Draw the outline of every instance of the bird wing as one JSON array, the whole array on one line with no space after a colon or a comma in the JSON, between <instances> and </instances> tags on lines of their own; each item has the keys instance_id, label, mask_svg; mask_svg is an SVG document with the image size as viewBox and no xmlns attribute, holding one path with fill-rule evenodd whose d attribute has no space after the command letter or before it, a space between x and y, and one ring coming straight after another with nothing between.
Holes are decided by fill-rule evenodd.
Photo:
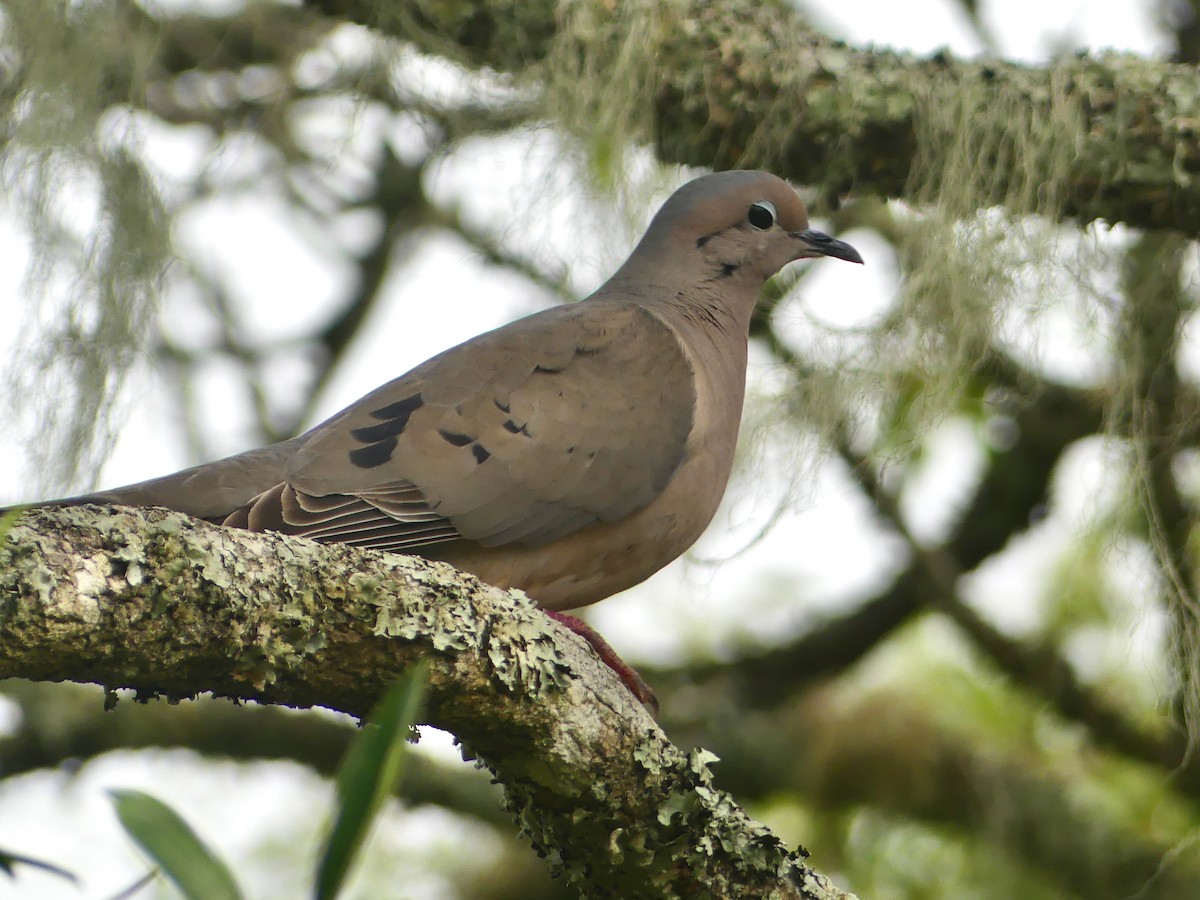
<instances>
[{"instance_id":1,"label":"bird wing","mask_svg":"<svg viewBox=\"0 0 1200 900\"><path fill-rule=\"evenodd\" d=\"M402 550L465 539L487 547L545 544L594 523L615 521L649 504L663 489L685 457L697 398L691 365L674 332L642 306L594 300L547 311L477 337L438 356L371 393L302 437L286 464L284 481L229 517L226 523L384 549Z\"/></svg>"}]
</instances>

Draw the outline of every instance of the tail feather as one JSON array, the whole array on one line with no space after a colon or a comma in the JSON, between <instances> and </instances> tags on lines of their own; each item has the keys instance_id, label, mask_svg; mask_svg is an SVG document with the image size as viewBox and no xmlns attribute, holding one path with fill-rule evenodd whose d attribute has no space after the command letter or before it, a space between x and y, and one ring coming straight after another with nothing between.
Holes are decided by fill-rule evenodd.
<instances>
[{"instance_id":1,"label":"tail feather","mask_svg":"<svg viewBox=\"0 0 1200 900\"><path fill-rule=\"evenodd\" d=\"M284 467L299 439L293 439L146 481L86 494L28 504L29 507L70 506L88 504L112 504L139 507L162 507L219 523L235 510L284 480Z\"/></svg>"}]
</instances>

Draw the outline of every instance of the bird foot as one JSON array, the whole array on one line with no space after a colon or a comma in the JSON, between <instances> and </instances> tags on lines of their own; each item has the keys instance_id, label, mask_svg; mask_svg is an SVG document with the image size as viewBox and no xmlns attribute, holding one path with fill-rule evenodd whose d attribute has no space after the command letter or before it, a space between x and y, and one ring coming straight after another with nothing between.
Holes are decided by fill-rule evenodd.
<instances>
[{"instance_id":1,"label":"bird foot","mask_svg":"<svg viewBox=\"0 0 1200 900\"><path fill-rule=\"evenodd\" d=\"M633 695L653 717L657 718L659 706L656 696L651 688L634 669L623 660L601 635L577 617L555 611L543 610L547 616L581 637L593 648L603 662L613 670Z\"/></svg>"}]
</instances>

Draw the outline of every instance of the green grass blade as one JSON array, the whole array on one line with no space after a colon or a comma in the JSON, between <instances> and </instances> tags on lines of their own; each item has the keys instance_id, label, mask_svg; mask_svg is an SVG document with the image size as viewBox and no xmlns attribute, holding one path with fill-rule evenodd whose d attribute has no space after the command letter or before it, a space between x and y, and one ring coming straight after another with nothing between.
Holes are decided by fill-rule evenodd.
<instances>
[{"instance_id":1,"label":"green grass blade","mask_svg":"<svg viewBox=\"0 0 1200 900\"><path fill-rule=\"evenodd\" d=\"M20 865L35 868L57 875L74 883L78 883L78 877L70 872L53 864L40 860L0 849L0 870L10 876L15 878L15 866Z\"/></svg>"},{"instance_id":2,"label":"green grass blade","mask_svg":"<svg viewBox=\"0 0 1200 900\"><path fill-rule=\"evenodd\" d=\"M119 820L126 831L160 869L189 900L241 900L242 895L228 866L204 844L190 827L174 810L158 799L136 790L112 790L112 795Z\"/></svg>"},{"instance_id":3,"label":"green grass blade","mask_svg":"<svg viewBox=\"0 0 1200 900\"><path fill-rule=\"evenodd\" d=\"M382 804L394 791L402 774L408 747L407 737L409 729L417 720L424 700L428 667L423 661L390 689L348 751L339 768L337 779L338 804L333 825L327 838L319 861L314 894L317 900L333 900L341 889L345 880Z\"/></svg>"}]
</instances>

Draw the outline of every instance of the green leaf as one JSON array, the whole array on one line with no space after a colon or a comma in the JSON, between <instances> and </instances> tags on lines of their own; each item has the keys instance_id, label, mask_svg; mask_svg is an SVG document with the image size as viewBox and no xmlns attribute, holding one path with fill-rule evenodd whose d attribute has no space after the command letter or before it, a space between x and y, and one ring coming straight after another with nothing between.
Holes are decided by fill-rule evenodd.
<instances>
[{"instance_id":1,"label":"green leaf","mask_svg":"<svg viewBox=\"0 0 1200 900\"><path fill-rule=\"evenodd\" d=\"M53 864L40 860L7 851L0 847L0 870L15 878L14 869L17 864L42 870L57 875L74 883L78 883L78 878L72 873Z\"/></svg>"},{"instance_id":2,"label":"green leaf","mask_svg":"<svg viewBox=\"0 0 1200 900\"><path fill-rule=\"evenodd\" d=\"M241 900L242 895L227 865L209 849L182 818L163 802L147 794L133 790L110 790L118 817L125 830L188 900Z\"/></svg>"},{"instance_id":3,"label":"green leaf","mask_svg":"<svg viewBox=\"0 0 1200 900\"><path fill-rule=\"evenodd\" d=\"M427 681L428 665L423 661L390 689L346 754L337 774L338 805L333 825L325 842L318 866L315 893L316 900L330 900L337 896L383 802L393 794L401 776L408 747L407 738L409 730L420 714Z\"/></svg>"}]
</instances>

